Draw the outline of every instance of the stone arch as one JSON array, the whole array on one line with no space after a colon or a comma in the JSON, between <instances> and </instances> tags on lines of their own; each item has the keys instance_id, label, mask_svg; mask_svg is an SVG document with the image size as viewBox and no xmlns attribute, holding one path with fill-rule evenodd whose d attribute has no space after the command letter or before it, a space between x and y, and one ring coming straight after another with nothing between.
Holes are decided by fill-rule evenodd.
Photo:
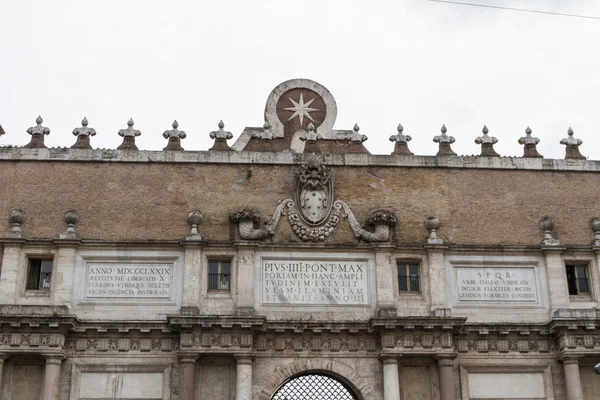
<instances>
[{"instance_id":1,"label":"stone arch","mask_svg":"<svg viewBox=\"0 0 600 400\"><path fill-rule=\"evenodd\" d=\"M302 359L296 360L287 366L277 369L275 373L266 381L265 386L260 394L260 400L269 400L281 384L285 381L295 376L312 372L329 375L347 385L353 392L357 396L358 400L371 400L376 398L373 388L358 374L355 368L348 364L337 360L319 358L321 359Z\"/></svg>"}]
</instances>

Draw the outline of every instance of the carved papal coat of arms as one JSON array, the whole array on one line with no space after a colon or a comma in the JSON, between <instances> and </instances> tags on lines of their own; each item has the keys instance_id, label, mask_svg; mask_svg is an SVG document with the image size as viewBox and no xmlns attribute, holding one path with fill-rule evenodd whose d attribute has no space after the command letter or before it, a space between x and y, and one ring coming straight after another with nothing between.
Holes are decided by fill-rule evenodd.
<instances>
[{"instance_id":1,"label":"carved papal coat of arms","mask_svg":"<svg viewBox=\"0 0 600 400\"><path fill-rule=\"evenodd\" d=\"M333 201L333 187L330 175L329 169L325 166L316 162L309 162L301 166L297 171L296 200L302 220L309 225L314 226L319 225L329 216Z\"/></svg>"}]
</instances>

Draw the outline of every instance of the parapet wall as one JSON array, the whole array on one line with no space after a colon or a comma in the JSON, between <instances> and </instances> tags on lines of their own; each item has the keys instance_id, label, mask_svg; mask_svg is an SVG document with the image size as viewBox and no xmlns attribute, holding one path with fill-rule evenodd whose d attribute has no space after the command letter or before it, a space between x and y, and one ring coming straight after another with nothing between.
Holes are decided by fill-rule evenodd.
<instances>
[{"instance_id":1,"label":"parapet wall","mask_svg":"<svg viewBox=\"0 0 600 400\"><path fill-rule=\"evenodd\" d=\"M296 170L313 156L305 154L261 152L213 151L200 152L0 148L0 215L8 215L12 209L22 209L27 216L22 225L24 238L53 239L65 230L64 213L72 208L80 214L77 230L79 237L86 240L117 241L179 241L190 231L185 218L190 210L199 209L205 217L199 229L207 241L231 241L240 239L229 217L232 212L248 209L259 211L263 220L273 214L280 201L294 196ZM589 221L600 214L597 204L600 162L581 160L554 160L534 158L475 157L450 156L436 157L353 154L323 154L316 158L331 169L334 198L349 204L359 222L364 223L374 211L383 210L392 212L398 219L389 241L400 245L423 244L428 234L423 221L433 214L442 222L438 234L449 245L500 246L539 246L543 237L538 223L543 216L552 216L556 225L553 235L567 246L589 246L594 236ZM355 244L359 243L346 221L324 243ZM298 242L287 221L282 221L268 243Z\"/></svg>"}]
</instances>

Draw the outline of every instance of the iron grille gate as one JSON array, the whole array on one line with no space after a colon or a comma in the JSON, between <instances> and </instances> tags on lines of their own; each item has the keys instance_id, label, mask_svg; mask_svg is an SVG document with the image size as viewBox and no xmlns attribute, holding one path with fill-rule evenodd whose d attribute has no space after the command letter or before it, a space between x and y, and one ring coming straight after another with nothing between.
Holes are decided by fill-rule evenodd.
<instances>
[{"instance_id":1,"label":"iron grille gate","mask_svg":"<svg viewBox=\"0 0 600 400\"><path fill-rule=\"evenodd\" d=\"M356 398L343 383L326 375L316 374L308 374L299 376L291 379L282 384L271 398L271 400L357 400Z\"/></svg>"}]
</instances>

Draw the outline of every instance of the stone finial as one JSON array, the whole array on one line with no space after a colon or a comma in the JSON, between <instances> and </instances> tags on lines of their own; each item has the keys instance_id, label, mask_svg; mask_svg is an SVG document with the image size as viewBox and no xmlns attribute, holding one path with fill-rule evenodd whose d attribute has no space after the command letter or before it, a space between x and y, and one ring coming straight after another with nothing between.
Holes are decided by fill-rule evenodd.
<instances>
[{"instance_id":1,"label":"stone finial","mask_svg":"<svg viewBox=\"0 0 600 400\"><path fill-rule=\"evenodd\" d=\"M593 218L591 221L591 227L595 234L594 241L593 239L592 245L596 247L600 247L600 218Z\"/></svg>"},{"instance_id":2,"label":"stone finial","mask_svg":"<svg viewBox=\"0 0 600 400\"><path fill-rule=\"evenodd\" d=\"M21 224L23 223L25 216L24 212L19 209L13 209L9 215L9 223L11 224L11 228L5 235L5 237L10 238L21 238L22 236Z\"/></svg>"},{"instance_id":3,"label":"stone finial","mask_svg":"<svg viewBox=\"0 0 600 400\"><path fill-rule=\"evenodd\" d=\"M451 148L451 144L455 142L455 138L446 134L447 130L446 126L442 124L441 131L442 135L438 135L433 138L433 142L439 143L439 148L438 152L435 156L456 156L456 154Z\"/></svg>"},{"instance_id":4,"label":"stone finial","mask_svg":"<svg viewBox=\"0 0 600 400\"><path fill-rule=\"evenodd\" d=\"M73 133L77 138L76 143L70 148L83 149L91 149L90 140L90 136L96 136L96 131L92 128L88 128L88 121L85 116L81 122L82 126L74 129Z\"/></svg>"},{"instance_id":5,"label":"stone finial","mask_svg":"<svg viewBox=\"0 0 600 400\"><path fill-rule=\"evenodd\" d=\"M184 131L177 130L179 125L175 119L172 124L172 130L168 130L163 133L163 137L168 140L168 145L162 149L167 150L180 151L184 150L181 145L181 139L185 139L187 135Z\"/></svg>"},{"instance_id":6,"label":"stone finial","mask_svg":"<svg viewBox=\"0 0 600 400\"><path fill-rule=\"evenodd\" d=\"M551 217L545 216L540 221L540 228L542 229L544 236L542 243L543 246L560 246L560 241L554 238L552 233L555 227L554 222Z\"/></svg>"},{"instance_id":7,"label":"stone finial","mask_svg":"<svg viewBox=\"0 0 600 400\"><path fill-rule=\"evenodd\" d=\"M74 210L68 210L64 215L64 220L67 225L67 230L59 235L59 239L70 239L72 240L77 239L77 233L76 235L75 225L79 220L79 214Z\"/></svg>"},{"instance_id":8,"label":"stone finial","mask_svg":"<svg viewBox=\"0 0 600 400\"><path fill-rule=\"evenodd\" d=\"M486 125L484 125L482 131L483 135L476 138L475 143L481 145L481 152L480 156L485 157L499 157L500 155L494 150L493 145L498 142L497 138L489 136L488 133L489 131Z\"/></svg>"},{"instance_id":9,"label":"stone finial","mask_svg":"<svg viewBox=\"0 0 600 400\"><path fill-rule=\"evenodd\" d=\"M537 145L540 141L540 139L531 136L532 131L530 127L527 127L525 131L526 136L520 138L518 141L519 144L524 145L524 152L523 157L543 158L543 156L537 152Z\"/></svg>"},{"instance_id":10,"label":"stone finial","mask_svg":"<svg viewBox=\"0 0 600 400\"><path fill-rule=\"evenodd\" d=\"M209 150L232 150L227 143L227 140L233 139L233 134L223 129L225 125L222 120L218 123L219 131L213 131L209 133L210 138L215 140L213 147Z\"/></svg>"},{"instance_id":11,"label":"stone finial","mask_svg":"<svg viewBox=\"0 0 600 400\"><path fill-rule=\"evenodd\" d=\"M348 140L350 144L360 144L368 139L369 138L365 135L359 133L360 128L356 122L353 128L353 133L351 133L346 136L346 140Z\"/></svg>"},{"instance_id":12,"label":"stone finial","mask_svg":"<svg viewBox=\"0 0 600 400\"><path fill-rule=\"evenodd\" d=\"M31 140L28 144L23 147L26 148L48 148L44 143L44 136L50 134L50 128L42 126L43 120L41 116L36 117L36 126L28 128L27 131L31 136Z\"/></svg>"},{"instance_id":13,"label":"stone finial","mask_svg":"<svg viewBox=\"0 0 600 400\"><path fill-rule=\"evenodd\" d=\"M412 140L411 136L403 134L403 128L402 124L398 124L397 129L398 133L389 137L390 142L395 142L395 146L394 150L392 154L395 155L414 155L408 148L408 142Z\"/></svg>"},{"instance_id":14,"label":"stone finial","mask_svg":"<svg viewBox=\"0 0 600 400\"><path fill-rule=\"evenodd\" d=\"M198 241L203 239L202 235L199 232L198 227L203 221L203 214L197 210L193 210L188 213L187 217L187 221L190 226L190 232L188 236L187 234L186 240L193 240Z\"/></svg>"},{"instance_id":15,"label":"stone finial","mask_svg":"<svg viewBox=\"0 0 600 400\"><path fill-rule=\"evenodd\" d=\"M566 145L566 152L565 159L580 159L584 160L587 158L581 154L579 150L579 146L583 143L583 140L573 138L574 132L570 126L568 132L568 137L561 140L559 144Z\"/></svg>"},{"instance_id":16,"label":"stone finial","mask_svg":"<svg viewBox=\"0 0 600 400\"><path fill-rule=\"evenodd\" d=\"M139 150L135 143L135 137L140 136L142 132L133 128L134 124L134 120L130 118L128 122L127 121L128 128L119 130L118 132L119 136L123 137L123 141L121 145L116 149L123 150Z\"/></svg>"},{"instance_id":17,"label":"stone finial","mask_svg":"<svg viewBox=\"0 0 600 400\"><path fill-rule=\"evenodd\" d=\"M426 219L425 224L429 232L429 236L427 240L427 244L432 244L439 245L443 244L443 240L437 236L436 231L440 228L440 223L439 219L435 216L431 216Z\"/></svg>"},{"instance_id":18,"label":"stone finial","mask_svg":"<svg viewBox=\"0 0 600 400\"><path fill-rule=\"evenodd\" d=\"M317 143L318 140L322 139L322 136L318 133L316 132L314 124L311 121L308 126L308 132L304 133L302 133L299 137L300 140L309 144L313 144Z\"/></svg>"}]
</instances>

